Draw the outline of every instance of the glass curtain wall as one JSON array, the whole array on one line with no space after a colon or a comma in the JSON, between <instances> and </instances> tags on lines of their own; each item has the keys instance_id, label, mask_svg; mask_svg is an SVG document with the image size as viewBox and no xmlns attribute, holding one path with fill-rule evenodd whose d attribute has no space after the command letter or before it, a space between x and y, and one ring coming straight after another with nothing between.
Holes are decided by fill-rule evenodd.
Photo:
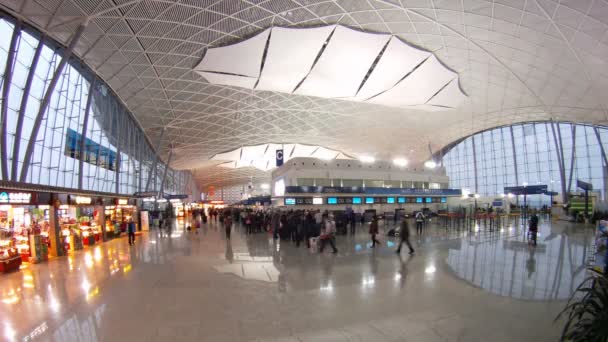
<instances>
[{"instance_id":1,"label":"glass curtain wall","mask_svg":"<svg viewBox=\"0 0 608 342\"><path fill-rule=\"evenodd\" d=\"M608 150L608 128L572 123L535 122L495 128L472 135L453 146L443 157L443 162L450 180L450 187L464 189L471 193L477 193L483 196L499 196L503 194L504 187L520 185L548 185L549 190L559 193L582 191L576 187L576 181L581 180L593 184L594 189L602 200L606 200L607 173L600 143L603 145L604 151ZM538 206L550 203L550 197L544 195L530 196L530 204ZM564 172L560 172L562 163Z\"/></svg>"},{"instance_id":2,"label":"glass curtain wall","mask_svg":"<svg viewBox=\"0 0 608 342\"><path fill-rule=\"evenodd\" d=\"M6 157L1 159L0 180L22 182L65 188L79 189L79 177L82 190L130 195L136 192L144 191L149 177L153 178L147 191L160 191L165 166L159 161L156 172L151 172L156 156L146 137L133 117L106 85L76 59L70 59L62 69L52 90L48 103L39 120L39 128L35 133L36 121L43 102L63 55L62 48L32 29L18 25L12 18L4 17L0 19L0 35L5 38L0 40L0 91L3 95L1 101L7 101L0 106L6 127L0 146ZM163 189L165 193L193 194L194 186L190 172L168 169ZM28 144L33 140L33 148L29 164L22 178Z\"/></svg>"}]
</instances>

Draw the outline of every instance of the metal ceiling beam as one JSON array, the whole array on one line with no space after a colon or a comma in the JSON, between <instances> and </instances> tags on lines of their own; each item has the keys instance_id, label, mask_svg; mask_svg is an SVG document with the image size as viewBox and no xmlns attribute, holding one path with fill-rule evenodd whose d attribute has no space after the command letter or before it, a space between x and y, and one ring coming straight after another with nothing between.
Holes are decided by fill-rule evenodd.
<instances>
[{"instance_id":1,"label":"metal ceiling beam","mask_svg":"<svg viewBox=\"0 0 608 342\"><path fill-rule=\"evenodd\" d=\"M22 130L29 98L29 94L34 77L38 62L40 58L41 52L44 45L44 35L39 40L32 61L24 88L16 124L15 136L13 146L13 158L11 172L11 181L17 181L20 149Z\"/></svg>"},{"instance_id":2,"label":"metal ceiling beam","mask_svg":"<svg viewBox=\"0 0 608 342\"><path fill-rule=\"evenodd\" d=\"M82 189L83 183L83 177L85 153L86 149L87 130L90 113L93 94L96 84L98 78L94 77L89 87L89 91L85 108L84 116L83 121L83 126L81 134L80 149L78 168L79 172L78 177L78 189Z\"/></svg>"},{"instance_id":3,"label":"metal ceiling beam","mask_svg":"<svg viewBox=\"0 0 608 342\"><path fill-rule=\"evenodd\" d=\"M10 90L12 87L13 65L16 58L17 42L20 38L21 26L22 24L20 20L17 20L14 26L6 63L3 82L2 101L0 109L1 132L0 135L0 160L2 180L8 180L8 158L7 151L8 139L7 134L8 106Z\"/></svg>"},{"instance_id":4,"label":"metal ceiling beam","mask_svg":"<svg viewBox=\"0 0 608 342\"><path fill-rule=\"evenodd\" d=\"M149 171L148 176L146 183L145 190L143 191L148 192L149 190L150 182L151 182L153 174L156 174L155 169L156 171L157 164L159 157L155 153L153 160L152 166ZM156 153L159 153L163 140L165 131L166 129L163 127L158 141L156 149Z\"/></svg>"},{"instance_id":5,"label":"metal ceiling beam","mask_svg":"<svg viewBox=\"0 0 608 342\"><path fill-rule=\"evenodd\" d=\"M39 110L33 124L31 135L24 155L23 164L19 180L25 182L34 150L35 145L40 127L55 88L64 68L71 56L74 48L80 37L88 24L88 20L85 20L78 28L74 34L67 48L63 52L62 58L52 78L41 102Z\"/></svg>"}]
</instances>

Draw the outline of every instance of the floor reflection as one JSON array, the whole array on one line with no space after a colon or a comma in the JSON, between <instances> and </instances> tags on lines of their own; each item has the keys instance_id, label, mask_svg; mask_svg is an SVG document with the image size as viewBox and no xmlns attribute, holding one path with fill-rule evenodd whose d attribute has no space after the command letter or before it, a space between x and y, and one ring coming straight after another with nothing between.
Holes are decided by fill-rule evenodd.
<instances>
[{"instance_id":1,"label":"floor reflection","mask_svg":"<svg viewBox=\"0 0 608 342\"><path fill-rule=\"evenodd\" d=\"M538 300L567 299L585 277L585 267L591 241L588 236L579 231L580 227L552 228L550 222L545 222L540 228L537 247L531 246L525 238L525 232L521 229L500 232L482 237L470 237L461 240L458 248L450 248L448 252L447 263L453 272L459 277L483 289L495 294L519 299Z\"/></svg>"}]
</instances>

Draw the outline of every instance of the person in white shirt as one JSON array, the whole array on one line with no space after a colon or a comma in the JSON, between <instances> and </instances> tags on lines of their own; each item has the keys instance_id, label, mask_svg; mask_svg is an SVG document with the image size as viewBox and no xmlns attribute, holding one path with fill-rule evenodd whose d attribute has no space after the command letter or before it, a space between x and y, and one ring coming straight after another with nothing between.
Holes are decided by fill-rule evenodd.
<instances>
[{"instance_id":1,"label":"person in white shirt","mask_svg":"<svg viewBox=\"0 0 608 342\"><path fill-rule=\"evenodd\" d=\"M336 231L335 222L333 219L333 216L329 216L325 221L323 225L321 230L320 241L321 242L320 249L320 253L322 253L326 243L329 243L333 250L334 254L339 252L335 246L335 235Z\"/></svg>"}]
</instances>

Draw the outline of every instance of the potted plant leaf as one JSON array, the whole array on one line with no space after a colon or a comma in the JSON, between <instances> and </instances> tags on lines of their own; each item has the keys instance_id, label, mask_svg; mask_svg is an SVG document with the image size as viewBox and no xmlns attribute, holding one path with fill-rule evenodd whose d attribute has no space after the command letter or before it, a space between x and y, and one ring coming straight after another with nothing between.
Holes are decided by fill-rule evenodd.
<instances>
[{"instance_id":1,"label":"potted plant leaf","mask_svg":"<svg viewBox=\"0 0 608 342\"><path fill-rule=\"evenodd\" d=\"M577 288L563 310L557 317L556 321L562 318L566 319L560 341L601 341L603 342L608 341L608 276L605 263L598 268L590 268L591 275L584 280ZM598 244L598 249L597 253L601 256L606 255L606 244ZM605 242L608 237L607 231L601 231L599 238Z\"/></svg>"}]
</instances>

